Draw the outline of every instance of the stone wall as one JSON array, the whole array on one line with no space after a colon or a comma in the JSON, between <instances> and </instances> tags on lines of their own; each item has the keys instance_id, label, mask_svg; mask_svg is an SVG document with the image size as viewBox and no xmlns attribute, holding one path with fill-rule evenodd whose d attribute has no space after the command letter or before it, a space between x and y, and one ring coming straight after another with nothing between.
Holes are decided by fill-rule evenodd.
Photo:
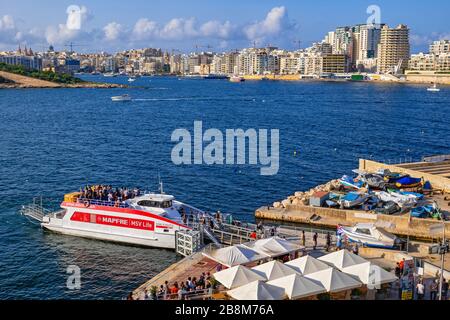
<instances>
[{"instance_id":1,"label":"stone wall","mask_svg":"<svg viewBox=\"0 0 450 320\"><path fill-rule=\"evenodd\" d=\"M450 193L450 179L440 176L417 171L393 165L389 165L370 160L360 159L359 165L359 169L367 171L372 172L376 171L380 169L388 169L394 172L404 173L419 178L423 178L431 183L434 188L443 189L445 192Z\"/></svg>"},{"instance_id":2,"label":"stone wall","mask_svg":"<svg viewBox=\"0 0 450 320\"><path fill-rule=\"evenodd\" d=\"M338 223L347 226L352 226L358 223L376 223L382 226L385 230L398 235L409 236L426 239L433 239L429 232L429 228L439 222L433 219L426 219L412 218L408 215L380 215L358 210L343 210L330 208L314 207L297 205L295 206L289 206L285 209L275 209L267 210L267 208L261 208L257 210L255 214L257 218L281 221L303 223L309 223L315 225L324 226L332 228L336 228ZM314 215L322 217L317 221L310 221L309 218ZM450 235L450 222L446 222L446 233Z\"/></svg>"}]
</instances>

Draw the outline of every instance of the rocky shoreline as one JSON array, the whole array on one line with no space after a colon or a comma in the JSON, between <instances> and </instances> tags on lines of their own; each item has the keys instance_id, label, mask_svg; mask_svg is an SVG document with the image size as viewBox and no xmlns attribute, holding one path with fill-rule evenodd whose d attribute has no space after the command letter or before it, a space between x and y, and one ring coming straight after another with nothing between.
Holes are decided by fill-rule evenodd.
<instances>
[{"instance_id":1,"label":"rocky shoreline","mask_svg":"<svg viewBox=\"0 0 450 320\"><path fill-rule=\"evenodd\" d=\"M328 192L335 191L339 190L341 185L338 179L329 182L325 184L317 186L305 192L295 192L295 194L290 196L284 200L277 202L273 203L273 208L278 209L285 209L291 206L301 205L305 205L305 206L309 205L310 199L316 192Z\"/></svg>"},{"instance_id":2,"label":"rocky shoreline","mask_svg":"<svg viewBox=\"0 0 450 320\"><path fill-rule=\"evenodd\" d=\"M101 89L124 88L128 88L127 85L116 84L112 84L100 83L101 84L93 83L89 83L71 84L67 85L63 84L55 84L50 86L44 85L33 85L25 84L9 83L0 84L0 89L50 89L73 88L90 88Z\"/></svg>"}]
</instances>

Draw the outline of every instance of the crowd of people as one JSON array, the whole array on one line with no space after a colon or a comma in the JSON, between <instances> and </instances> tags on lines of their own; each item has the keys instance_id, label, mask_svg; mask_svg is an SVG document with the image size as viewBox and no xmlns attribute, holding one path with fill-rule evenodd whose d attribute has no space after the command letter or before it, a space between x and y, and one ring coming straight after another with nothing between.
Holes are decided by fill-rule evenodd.
<instances>
[{"instance_id":1,"label":"crowd of people","mask_svg":"<svg viewBox=\"0 0 450 320\"><path fill-rule=\"evenodd\" d=\"M171 286L167 280L165 284L160 286L157 295L157 300L184 300L189 299L189 296L198 295L203 293L207 290L214 290L216 286L215 282L213 278L209 272L207 273L202 273L199 278L193 277L188 277L186 281L180 283L175 281Z\"/></svg>"},{"instance_id":2,"label":"crowd of people","mask_svg":"<svg viewBox=\"0 0 450 320\"><path fill-rule=\"evenodd\" d=\"M119 201L120 202L135 198L141 195L141 192L139 188L130 189L126 187L114 188L110 185L97 185L93 186L87 186L80 189L80 200L90 200L114 202L115 203Z\"/></svg>"}]
</instances>

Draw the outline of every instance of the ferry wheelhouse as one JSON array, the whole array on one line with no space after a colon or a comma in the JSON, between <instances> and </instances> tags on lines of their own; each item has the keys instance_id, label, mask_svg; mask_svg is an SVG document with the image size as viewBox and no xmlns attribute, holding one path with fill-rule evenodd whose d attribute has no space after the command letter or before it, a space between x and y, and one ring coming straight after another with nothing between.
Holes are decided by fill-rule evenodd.
<instances>
[{"instance_id":1,"label":"ferry wheelhouse","mask_svg":"<svg viewBox=\"0 0 450 320\"><path fill-rule=\"evenodd\" d=\"M175 237L177 231L189 230L188 221L198 221L199 217L205 217L206 213L198 209L178 201L171 195L151 193L141 195L125 201L105 201L82 198L80 193L73 193L65 196L64 200L61 204L61 210L53 213L45 212L42 206L34 205L21 208L23 214L39 221L44 229L67 235L110 241L128 244L160 248L175 249Z\"/></svg>"}]
</instances>

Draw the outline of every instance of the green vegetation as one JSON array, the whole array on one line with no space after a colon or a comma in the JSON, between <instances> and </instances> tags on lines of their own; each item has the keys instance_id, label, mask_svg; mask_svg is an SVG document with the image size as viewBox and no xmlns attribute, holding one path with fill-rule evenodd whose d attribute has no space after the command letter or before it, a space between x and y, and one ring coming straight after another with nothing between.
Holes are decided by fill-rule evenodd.
<instances>
[{"instance_id":1,"label":"green vegetation","mask_svg":"<svg viewBox=\"0 0 450 320\"><path fill-rule=\"evenodd\" d=\"M47 81L64 84L75 84L84 83L85 81L67 74L58 74L53 72L47 71L29 70L22 66L18 65L9 65L4 63L0 63L0 71L8 72L20 75L34 78Z\"/></svg>"}]
</instances>

